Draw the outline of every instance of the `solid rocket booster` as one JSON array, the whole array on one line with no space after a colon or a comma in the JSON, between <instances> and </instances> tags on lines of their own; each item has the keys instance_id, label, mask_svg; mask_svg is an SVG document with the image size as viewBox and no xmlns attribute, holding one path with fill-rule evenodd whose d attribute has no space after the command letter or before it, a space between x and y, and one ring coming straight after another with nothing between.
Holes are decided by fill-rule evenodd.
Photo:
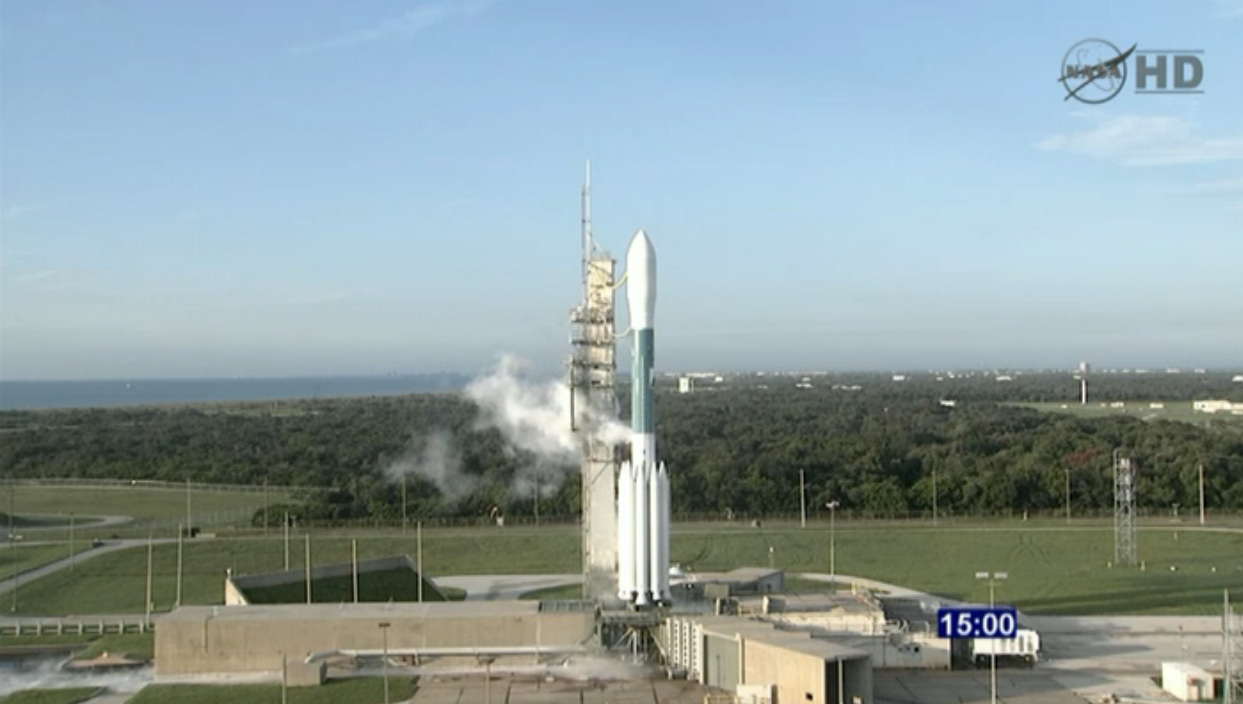
<instances>
[{"instance_id":1,"label":"solid rocket booster","mask_svg":"<svg viewBox=\"0 0 1243 704\"><path fill-rule=\"evenodd\" d=\"M622 466L619 478L618 513L619 598L642 606L668 599L669 521L670 509L668 476L665 467L657 460L653 403L654 319L656 292L656 263L654 247L641 229L632 239L626 254L627 303L632 334L631 416L631 460Z\"/></svg>"}]
</instances>

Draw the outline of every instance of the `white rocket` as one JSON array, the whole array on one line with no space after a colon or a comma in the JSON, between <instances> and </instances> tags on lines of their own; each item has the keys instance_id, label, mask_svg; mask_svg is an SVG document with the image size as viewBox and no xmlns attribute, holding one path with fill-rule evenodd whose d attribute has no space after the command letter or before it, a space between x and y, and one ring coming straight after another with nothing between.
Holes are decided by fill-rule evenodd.
<instances>
[{"instance_id":1,"label":"white rocket","mask_svg":"<svg viewBox=\"0 0 1243 704\"><path fill-rule=\"evenodd\" d=\"M626 261L627 301L632 338L631 409L631 459L621 466L618 481L618 574L619 598L640 607L670 600L668 575L669 555L670 496L668 475L664 465L657 462L652 385L652 370L654 358L654 318L656 295L656 259L652 243L641 229L633 238L627 250Z\"/></svg>"}]
</instances>

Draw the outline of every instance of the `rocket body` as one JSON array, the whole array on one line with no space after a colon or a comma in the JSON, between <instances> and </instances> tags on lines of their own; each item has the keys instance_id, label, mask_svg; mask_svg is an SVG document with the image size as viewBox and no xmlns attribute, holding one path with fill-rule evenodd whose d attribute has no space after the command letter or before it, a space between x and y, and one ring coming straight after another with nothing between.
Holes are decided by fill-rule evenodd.
<instances>
[{"instance_id":1,"label":"rocket body","mask_svg":"<svg viewBox=\"0 0 1243 704\"><path fill-rule=\"evenodd\" d=\"M639 607L669 600L668 576L669 486L667 471L657 458L653 396L654 320L656 293L656 263L654 247L641 229L630 242L626 257L627 302L632 333L631 418L631 458L621 469L618 507L619 515L619 597Z\"/></svg>"}]
</instances>

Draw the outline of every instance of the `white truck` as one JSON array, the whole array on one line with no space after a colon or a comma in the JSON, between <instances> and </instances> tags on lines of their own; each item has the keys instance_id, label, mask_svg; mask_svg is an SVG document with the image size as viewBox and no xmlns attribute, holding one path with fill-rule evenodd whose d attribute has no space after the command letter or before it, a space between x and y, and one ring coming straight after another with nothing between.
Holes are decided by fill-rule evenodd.
<instances>
[{"instance_id":1,"label":"white truck","mask_svg":"<svg viewBox=\"0 0 1243 704\"><path fill-rule=\"evenodd\" d=\"M1026 628L1019 628L1015 638L1009 639L978 638L972 639L972 657L977 667L990 665L991 656L995 654L999 663L1006 661L1020 661L1032 666L1040 659L1040 636L1036 631Z\"/></svg>"}]
</instances>

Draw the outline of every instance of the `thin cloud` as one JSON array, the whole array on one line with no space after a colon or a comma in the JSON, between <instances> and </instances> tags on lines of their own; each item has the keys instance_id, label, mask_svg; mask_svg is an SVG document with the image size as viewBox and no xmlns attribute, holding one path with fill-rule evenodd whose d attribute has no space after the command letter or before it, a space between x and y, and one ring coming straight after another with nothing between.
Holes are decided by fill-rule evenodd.
<instances>
[{"instance_id":1,"label":"thin cloud","mask_svg":"<svg viewBox=\"0 0 1243 704\"><path fill-rule=\"evenodd\" d=\"M1216 4L1218 8L1217 18L1243 18L1243 0L1216 0Z\"/></svg>"},{"instance_id":2,"label":"thin cloud","mask_svg":"<svg viewBox=\"0 0 1243 704\"><path fill-rule=\"evenodd\" d=\"M0 220L15 220L29 214L45 210L50 206L46 203L29 203L27 204L17 204L0 208Z\"/></svg>"},{"instance_id":3,"label":"thin cloud","mask_svg":"<svg viewBox=\"0 0 1243 704\"><path fill-rule=\"evenodd\" d=\"M1037 147L1046 151L1057 151L1086 156L1131 166L1150 166L1243 160L1243 137L1209 138L1198 133L1198 127L1194 122L1180 117L1123 115L1099 121L1092 129L1051 136L1039 142Z\"/></svg>"},{"instance_id":4,"label":"thin cloud","mask_svg":"<svg viewBox=\"0 0 1243 704\"><path fill-rule=\"evenodd\" d=\"M42 271L30 272L16 276L14 280L18 283L30 283L59 276L61 272L57 270L44 270Z\"/></svg>"},{"instance_id":5,"label":"thin cloud","mask_svg":"<svg viewBox=\"0 0 1243 704\"><path fill-rule=\"evenodd\" d=\"M1243 194L1243 177L1215 181L1199 183L1192 185L1191 190L1198 192L1235 194L1236 193Z\"/></svg>"},{"instance_id":6,"label":"thin cloud","mask_svg":"<svg viewBox=\"0 0 1243 704\"><path fill-rule=\"evenodd\" d=\"M479 15L491 5L491 0L472 0L468 2L444 2L421 5L412 9L397 17L390 18L370 27L353 31L336 37L312 43L290 47L290 53L300 54L367 44L386 40L412 36L446 22L456 19L468 19Z\"/></svg>"}]
</instances>

